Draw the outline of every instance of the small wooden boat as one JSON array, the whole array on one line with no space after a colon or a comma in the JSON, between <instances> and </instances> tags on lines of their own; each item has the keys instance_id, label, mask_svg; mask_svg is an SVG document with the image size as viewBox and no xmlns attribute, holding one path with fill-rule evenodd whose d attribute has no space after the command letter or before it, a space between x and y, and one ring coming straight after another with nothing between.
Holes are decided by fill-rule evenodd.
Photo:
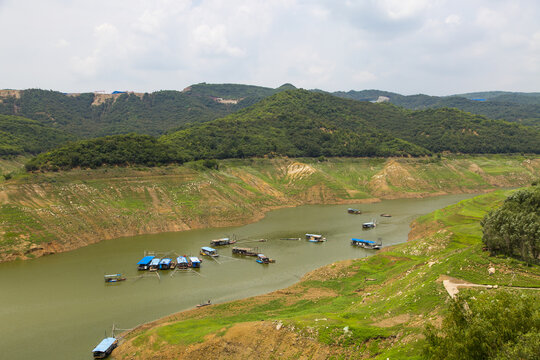
<instances>
[{"instance_id":1,"label":"small wooden boat","mask_svg":"<svg viewBox=\"0 0 540 360\"><path fill-rule=\"evenodd\" d=\"M232 250L232 254L236 255L245 256L256 256L259 254L258 253L257 249L251 248L247 248L233 247Z\"/></svg>"},{"instance_id":2,"label":"small wooden boat","mask_svg":"<svg viewBox=\"0 0 540 360\"><path fill-rule=\"evenodd\" d=\"M151 262L154 258L154 256L145 256L137 263L138 267L138 270L148 270Z\"/></svg>"},{"instance_id":3,"label":"small wooden boat","mask_svg":"<svg viewBox=\"0 0 540 360\"><path fill-rule=\"evenodd\" d=\"M365 229L369 229L377 227L376 226L376 222L374 221L370 221L372 222L367 222L362 224L362 228Z\"/></svg>"},{"instance_id":4,"label":"small wooden boat","mask_svg":"<svg viewBox=\"0 0 540 360\"><path fill-rule=\"evenodd\" d=\"M200 253L201 255L214 257L218 257L219 255L216 250L210 247L202 247Z\"/></svg>"},{"instance_id":5,"label":"small wooden boat","mask_svg":"<svg viewBox=\"0 0 540 360\"><path fill-rule=\"evenodd\" d=\"M104 279L106 283L114 283L127 280L126 279L126 278L122 276L123 275L119 273L117 274L112 274L104 275Z\"/></svg>"},{"instance_id":6,"label":"small wooden boat","mask_svg":"<svg viewBox=\"0 0 540 360\"><path fill-rule=\"evenodd\" d=\"M263 254L258 254L257 257L256 262L262 264L266 264L275 263L275 260L269 258Z\"/></svg>"},{"instance_id":7,"label":"small wooden boat","mask_svg":"<svg viewBox=\"0 0 540 360\"><path fill-rule=\"evenodd\" d=\"M211 240L210 245L215 246L219 246L228 245L236 243L236 240L231 239L227 237L228 238L223 238L219 239Z\"/></svg>"},{"instance_id":8,"label":"small wooden boat","mask_svg":"<svg viewBox=\"0 0 540 360\"><path fill-rule=\"evenodd\" d=\"M117 339L113 337L103 339L92 351L94 359L102 359L108 357L117 346L118 345L118 341Z\"/></svg>"},{"instance_id":9,"label":"small wooden boat","mask_svg":"<svg viewBox=\"0 0 540 360\"><path fill-rule=\"evenodd\" d=\"M358 209L348 208L347 212L350 214L362 214L362 211Z\"/></svg>"},{"instance_id":10,"label":"small wooden boat","mask_svg":"<svg viewBox=\"0 0 540 360\"><path fill-rule=\"evenodd\" d=\"M361 247L367 249L379 250L382 247L382 243L377 243L374 241L361 239L353 238L351 240L351 245Z\"/></svg>"},{"instance_id":11,"label":"small wooden boat","mask_svg":"<svg viewBox=\"0 0 540 360\"><path fill-rule=\"evenodd\" d=\"M384 213L379 215L382 217L392 217L392 215Z\"/></svg>"},{"instance_id":12,"label":"small wooden boat","mask_svg":"<svg viewBox=\"0 0 540 360\"><path fill-rule=\"evenodd\" d=\"M318 243L326 241L326 237L325 239L322 235L316 234L305 234L306 238L309 242L314 242Z\"/></svg>"},{"instance_id":13,"label":"small wooden boat","mask_svg":"<svg viewBox=\"0 0 540 360\"><path fill-rule=\"evenodd\" d=\"M207 302L198 304L198 305L195 306L198 308L199 308L211 305L211 301L209 299Z\"/></svg>"}]
</instances>

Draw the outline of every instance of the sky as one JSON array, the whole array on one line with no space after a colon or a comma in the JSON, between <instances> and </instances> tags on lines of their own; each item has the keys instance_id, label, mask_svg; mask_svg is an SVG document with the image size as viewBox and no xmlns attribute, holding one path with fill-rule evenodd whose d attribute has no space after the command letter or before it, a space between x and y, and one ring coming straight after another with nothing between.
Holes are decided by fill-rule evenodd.
<instances>
[{"instance_id":1,"label":"sky","mask_svg":"<svg viewBox=\"0 0 540 360\"><path fill-rule=\"evenodd\" d=\"M540 91L540 1L534 0L289 0L44 0L0 0L0 31L3 35L0 50L0 89L42 88L65 92L122 91L150 92L160 90L179 90L196 83L234 83L273 87L289 83L301 88L334 91L376 89L411 94L446 95L476 91L496 90L534 92Z\"/></svg>"}]
</instances>

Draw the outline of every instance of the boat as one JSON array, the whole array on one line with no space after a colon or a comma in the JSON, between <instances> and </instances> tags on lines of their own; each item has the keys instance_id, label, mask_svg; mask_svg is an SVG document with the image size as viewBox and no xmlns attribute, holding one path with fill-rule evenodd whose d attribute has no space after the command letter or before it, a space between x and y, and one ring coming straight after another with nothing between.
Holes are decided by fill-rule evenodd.
<instances>
[{"instance_id":1,"label":"boat","mask_svg":"<svg viewBox=\"0 0 540 360\"><path fill-rule=\"evenodd\" d=\"M392 217L392 215L384 213L379 215L382 217Z\"/></svg>"},{"instance_id":2,"label":"boat","mask_svg":"<svg viewBox=\"0 0 540 360\"><path fill-rule=\"evenodd\" d=\"M115 338L113 337L109 337L104 339L92 350L93 356L96 359L102 359L108 357L117 346L119 341Z\"/></svg>"},{"instance_id":3,"label":"boat","mask_svg":"<svg viewBox=\"0 0 540 360\"><path fill-rule=\"evenodd\" d=\"M202 247L200 253L202 255L214 257L218 257L219 255L216 250L210 247Z\"/></svg>"},{"instance_id":4,"label":"boat","mask_svg":"<svg viewBox=\"0 0 540 360\"><path fill-rule=\"evenodd\" d=\"M153 258L149 264L148 269L150 271L154 271L158 270L159 265L161 260L160 258Z\"/></svg>"},{"instance_id":5,"label":"boat","mask_svg":"<svg viewBox=\"0 0 540 360\"><path fill-rule=\"evenodd\" d=\"M192 267L193 268L200 268L201 266L202 260L197 257L189 257L188 260L188 266Z\"/></svg>"},{"instance_id":6,"label":"boat","mask_svg":"<svg viewBox=\"0 0 540 360\"><path fill-rule=\"evenodd\" d=\"M170 265L172 261L172 259L168 258L163 258L159 263L158 268L161 270L166 270L170 269Z\"/></svg>"},{"instance_id":7,"label":"boat","mask_svg":"<svg viewBox=\"0 0 540 360\"><path fill-rule=\"evenodd\" d=\"M126 278L122 276L123 275L119 273L117 274L112 274L104 275L104 279L106 283L113 283L126 280Z\"/></svg>"},{"instance_id":8,"label":"boat","mask_svg":"<svg viewBox=\"0 0 540 360\"><path fill-rule=\"evenodd\" d=\"M188 267L188 261L186 257L184 256L178 256L176 260L176 268L179 269L187 269Z\"/></svg>"},{"instance_id":9,"label":"boat","mask_svg":"<svg viewBox=\"0 0 540 360\"><path fill-rule=\"evenodd\" d=\"M326 241L326 237L325 239L322 235L316 234L311 234L307 233L306 235L305 233L306 239L310 242L322 242Z\"/></svg>"},{"instance_id":10,"label":"boat","mask_svg":"<svg viewBox=\"0 0 540 360\"><path fill-rule=\"evenodd\" d=\"M362 228L364 229L368 229L375 228L376 226L376 222L372 220L371 222L367 222L362 224Z\"/></svg>"},{"instance_id":11,"label":"boat","mask_svg":"<svg viewBox=\"0 0 540 360\"><path fill-rule=\"evenodd\" d=\"M154 259L154 256L145 256L137 263L138 267L138 270L148 270L150 262Z\"/></svg>"},{"instance_id":12,"label":"boat","mask_svg":"<svg viewBox=\"0 0 540 360\"><path fill-rule=\"evenodd\" d=\"M228 238L223 238L219 239L211 240L210 245L215 246L220 246L232 244L236 243L236 240L235 240Z\"/></svg>"},{"instance_id":13,"label":"boat","mask_svg":"<svg viewBox=\"0 0 540 360\"><path fill-rule=\"evenodd\" d=\"M195 306L197 307L198 308L199 308L211 305L211 301L209 300L206 302L201 303Z\"/></svg>"},{"instance_id":14,"label":"boat","mask_svg":"<svg viewBox=\"0 0 540 360\"><path fill-rule=\"evenodd\" d=\"M245 256L257 256L258 254L257 249L249 248L232 247L232 254L236 255Z\"/></svg>"},{"instance_id":15,"label":"boat","mask_svg":"<svg viewBox=\"0 0 540 360\"><path fill-rule=\"evenodd\" d=\"M257 257L256 262L262 264L266 264L275 263L275 260L269 258L263 254L258 254Z\"/></svg>"},{"instance_id":16,"label":"boat","mask_svg":"<svg viewBox=\"0 0 540 360\"><path fill-rule=\"evenodd\" d=\"M353 238L351 240L351 245L361 247L367 249L372 249L377 250L381 249L382 245L382 243L378 243L374 241L361 239Z\"/></svg>"},{"instance_id":17,"label":"boat","mask_svg":"<svg viewBox=\"0 0 540 360\"><path fill-rule=\"evenodd\" d=\"M362 211L358 209L348 208L347 212L350 214L362 214Z\"/></svg>"}]
</instances>

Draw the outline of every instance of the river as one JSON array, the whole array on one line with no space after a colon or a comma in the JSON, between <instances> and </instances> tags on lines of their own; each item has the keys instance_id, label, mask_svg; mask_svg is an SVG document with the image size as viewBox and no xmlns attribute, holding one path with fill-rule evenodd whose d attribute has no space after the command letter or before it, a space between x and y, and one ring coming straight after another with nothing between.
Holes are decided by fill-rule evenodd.
<instances>
[{"instance_id":1,"label":"river","mask_svg":"<svg viewBox=\"0 0 540 360\"><path fill-rule=\"evenodd\" d=\"M351 237L382 241L384 246L406 242L411 222L417 217L474 195L461 194L419 199L386 200L378 203L354 205L314 205L282 209L270 212L261 221L243 226L137 236L105 241L70 252L29 260L0 264L0 343L1 359L92 359L91 351L112 328L113 323L119 328L129 328L194 306L209 299L214 303L229 301L265 293L286 287L296 282L307 272L335 261L368 256L375 252L350 246ZM205 257L200 271L170 275L172 271L162 271L160 279L154 275L138 278L136 264L146 251L174 251L179 254L197 254L201 246L208 246L211 239L234 234L242 247L258 247L259 251L276 260L276 264L258 265L253 258L232 258L231 246L219 247L219 263ZM303 237L305 233L322 233L328 240L323 243L310 243L306 241L280 240L284 238ZM108 285L104 283L103 274L122 273L128 277L127 281ZM361 223L373 220L378 222L377 228L370 230L362 230ZM364 212L360 215L347 214L347 207L359 208ZM392 214L390 218L379 217L382 212ZM267 242L248 242L263 238Z\"/></svg>"}]
</instances>

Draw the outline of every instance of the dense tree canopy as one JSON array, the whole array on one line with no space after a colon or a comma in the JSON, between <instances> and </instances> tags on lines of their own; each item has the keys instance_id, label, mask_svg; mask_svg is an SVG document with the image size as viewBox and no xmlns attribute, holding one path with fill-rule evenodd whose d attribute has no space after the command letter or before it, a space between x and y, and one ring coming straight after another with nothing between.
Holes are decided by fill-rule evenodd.
<instances>
[{"instance_id":1,"label":"dense tree canopy","mask_svg":"<svg viewBox=\"0 0 540 360\"><path fill-rule=\"evenodd\" d=\"M55 129L44 126L36 121L16 116L0 115L0 156L27 154L36 154L53 148L61 144L74 139L74 137Z\"/></svg>"},{"instance_id":2,"label":"dense tree canopy","mask_svg":"<svg viewBox=\"0 0 540 360\"><path fill-rule=\"evenodd\" d=\"M432 326L427 326L424 354L428 359L469 360L485 359L510 360L519 359L530 360L537 359L540 352L540 302L537 296L520 296L505 292L498 292L493 295L486 293L473 296L459 297L450 303L449 310L439 330Z\"/></svg>"},{"instance_id":3,"label":"dense tree canopy","mask_svg":"<svg viewBox=\"0 0 540 360\"><path fill-rule=\"evenodd\" d=\"M151 166L183 162L184 158L168 145L158 142L156 138L148 135L128 134L126 135L117 135L71 143L49 152L38 155L25 165L27 170L48 170L69 169L78 167L87 168L95 168L104 165L146 165Z\"/></svg>"},{"instance_id":4,"label":"dense tree canopy","mask_svg":"<svg viewBox=\"0 0 540 360\"><path fill-rule=\"evenodd\" d=\"M540 185L535 185L528 189L518 191L508 197L500 208L492 211L486 215L482 222L483 230L483 235L482 240L492 254L500 253L512 256L517 256L526 261L531 262L538 262L540 254Z\"/></svg>"}]
</instances>

